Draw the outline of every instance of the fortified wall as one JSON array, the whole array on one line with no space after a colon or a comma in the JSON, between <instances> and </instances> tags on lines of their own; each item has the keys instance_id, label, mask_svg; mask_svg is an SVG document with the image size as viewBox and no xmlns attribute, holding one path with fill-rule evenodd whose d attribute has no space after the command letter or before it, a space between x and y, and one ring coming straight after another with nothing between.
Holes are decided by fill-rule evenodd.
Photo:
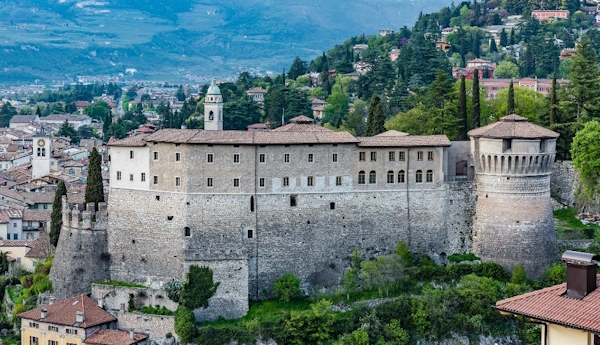
<instances>
[{"instance_id":1,"label":"fortified wall","mask_svg":"<svg viewBox=\"0 0 600 345\"><path fill-rule=\"evenodd\" d=\"M62 204L62 217L63 223L53 264L50 273L50 278L53 284L52 296L58 300L64 299L77 295L91 292L91 284L97 280L109 279L110 256L107 250L107 235L108 215L106 203L99 203L96 211L93 203L87 204L87 210L83 210L80 204L69 204L63 195Z\"/></svg>"}]
</instances>

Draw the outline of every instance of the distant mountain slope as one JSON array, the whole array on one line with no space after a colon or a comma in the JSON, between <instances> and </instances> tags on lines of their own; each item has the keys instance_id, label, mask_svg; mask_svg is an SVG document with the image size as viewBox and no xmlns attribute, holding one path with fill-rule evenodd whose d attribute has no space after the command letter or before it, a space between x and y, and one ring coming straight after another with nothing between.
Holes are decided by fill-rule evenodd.
<instances>
[{"instance_id":1,"label":"distant mountain slope","mask_svg":"<svg viewBox=\"0 0 600 345\"><path fill-rule=\"evenodd\" d=\"M381 28L397 29L404 25L412 26L420 11L431 12L449 4L452 0L309 0L305 1L289 0L179 0L175 1L127 0L86 1L66 0L12 0L12 2L0 2L0 61L3 65L0 71L0 82L63 79L80 75L95 75L124 73L126 68L135 68L140 72L136 77L180 81L187 75L236 75L241 69L274 70L289 66L296 54L308 60L347 38L365 33L375 33Z\"/></svg>"}]
</instances>

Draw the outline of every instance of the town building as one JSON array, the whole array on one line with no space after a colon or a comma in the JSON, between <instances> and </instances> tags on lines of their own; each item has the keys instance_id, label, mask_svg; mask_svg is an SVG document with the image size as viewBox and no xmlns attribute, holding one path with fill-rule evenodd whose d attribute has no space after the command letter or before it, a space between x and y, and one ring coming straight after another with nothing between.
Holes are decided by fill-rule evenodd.
<instances>
[{"instance_id":1,"label":"town building","mask_svg":"<svg viewBox=\"0 0 600 345\"><path fill-rule=\"evenodd\" d=\"M267 93L267 90L266 90L261 87L255 87L257 88L252 88L246 91L246 94L254 101L259 103L263 103L264 101L264 97Z\"/></svg>"},{"instance_id":2,"label":"town building","mask_svg":"<svg viewBox=\"0 0 600 345\"><path fill-rule=\"evenodd\" d=\"M512 79L514 87L522 87L539 92L545 96L549 94L552 88L552 79L524 78L522 79ZM480 82L481 87L486 91L486 98L491 99L496 98L498 93L502 90L508 89L511 81L511 79L492 78L490 79L481 79ZM562 84L569 81L565 79L557 79L557 84Z\"/></svg>"},{"instance_id":3,"label":"town building","mask_svg":"<svg viewBox=\"0 0 600 345\"><path fill-rule=\"evenodd\" d=\"M600 275L597 275L597 255L566 250L561 259L567 266L567 282L496 302L495 308L503 314L515 316L541 325L541 344L552 345L587 345L600 343L600 320L597 312L600 307L600 291L597 287L600 283Z\"/></svg>"},{"instance_id":4,"label":"town building","mask_svg":"<svg viewBox=\"0 0 600 345\"><path fill-rule=\"evenodd\" d=\"M313 112L313 116L315 119L322 120L324 115L324 109L327 104L326 101L317 98L313 98L311 101L311 107Z\"/></svg>"},{"instance_id":5,"label":"town building","mask_svg":"<svg viewBox=\"0 0 600 345\"><path fill-rule=\"evenodd\" d=\"M554 19L565 19L569 18L570 13L569 10L535 10L531 12L531 16L536 19L540 21L541 21L553 18Z\"/></svg>"}]
</instances>

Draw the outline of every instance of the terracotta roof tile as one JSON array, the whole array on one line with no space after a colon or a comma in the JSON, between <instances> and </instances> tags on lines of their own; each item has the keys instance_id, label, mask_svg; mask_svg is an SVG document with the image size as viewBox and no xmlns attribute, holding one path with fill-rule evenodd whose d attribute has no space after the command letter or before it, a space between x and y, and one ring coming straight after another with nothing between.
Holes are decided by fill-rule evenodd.
<instances>
[{"instance_id":1,"label":"terracotta roof tile","mask_svg":"<svg viewBox=\"0 0 600 345\"><path fill-rule=\"evenodd\" d=\"M500 139L509 138L534 139L551 138L557 138L559 134L543 127L528 122L526 118L513 114L501 118L499 121L486 126L474 129L468 132L469 136L473 137L496 138Z\"/></svg>"},{"instance_id":2,"label":"terracotta roof tile","mask_svg":"<svg viewBox=\"0 0 600 345\"><path fill-rule=\"evenodd\" d=\"M47 311L47 315L43 322L67 326L80 327L85 329L90 327L116 321L117 319L109 313L99 307L96 302L86 295L80 295L75 297L69 298L44 307ZM16 315L21 318L30 320L41 321L40 317L42 308L38 308ZM76 312L84 312L84 321L80 324L76 322Z\"/></svg>"},{"instance_id":3,"label":"terracotta roof tile","mask_svg":"<svg viewBox=\"0 0 600 345\"><path fill-rule=\"evenodd\" d=\"M46 222L50 221L52 211L48 210L38 210L26 209L24 210L23 211L23 221L31 221Z\"/></svg>"},{"instance_id":4,"label":"terracotta roof tile","mask_svg":"<svg viewBox=\"0 0 600 345\"><path fill-rule=\"evenodd\" d=\"M420 136L402 135L402 132L396 132L387 134L383 133L377 136L369 137L363 137L357 138L360 140L359 147L428 147L447 146L451 146L451 143L446 135L434 135Z\"/></svg>"},{"instance_id":5,"label":"terracotta roof tile","mask_svg":"<svg viewBox=\"0 0 600 345\"><path fill-rule=\"evenodd\" d=\"M301 116L297 116L291 119L290 118L290 123L307 123L312 124L314 123L314 119L311 118L303 115L299 115Z\"/></svg>"},{"instance_id":6,"label":"terracotta roof tile","mask_svg":"<svg viewBox=\"0 0 600 345\"><path fill-rule=\"evenodd\" d=\"M146 141L143 140L149 135L145 134L140 134L135 136L126 138L119 140L120 139L111 138L108 143L109 146L115 146L136 147L142 147L146 145Z\"/></svg>"},{"instance_id":7,"label":"terracotta roof tile","mask_svg":"<svg viewBox=\"0 0 600 345\"><path fill-rule=\"evenodd\" d=\"M496 309L514 314L521 315L543 321L578 329L589 331L595 333L600 333L600 317L600 289L596 289L581 300L570 298L563 296L566 291L566 284L561 284L550 287L496 302ZM600 283L600 275L597 275L596 282L597 288Z\"/></svg>"},{"instance_id":8,"label":"terracotta roof tile","mask_svg":"<svg viewBox=\"0 0 600 345\"><path fill-rule=\"evenodd\" d=\"M85 339L84 343L88 344L103 345L131 345L147 339L149 337L147 335L140 333L134 333L134 338L136 339L131 339L130 335L128 331L120 330L106 329L102 329L97 331Z\"/></svg>"},{"instance_id":9,"label":"terracotta roof tile","mask_svg":"<svg viewBox=\"0 0 600 345\"><path fill-rule=\"evenodd\" d=\"M310 123L303 123L305 122L297 123L293 123L273 129L274 132L334 132L334 131L318 125L312 123L312 118Z\"/></svg>"}]
</instances>

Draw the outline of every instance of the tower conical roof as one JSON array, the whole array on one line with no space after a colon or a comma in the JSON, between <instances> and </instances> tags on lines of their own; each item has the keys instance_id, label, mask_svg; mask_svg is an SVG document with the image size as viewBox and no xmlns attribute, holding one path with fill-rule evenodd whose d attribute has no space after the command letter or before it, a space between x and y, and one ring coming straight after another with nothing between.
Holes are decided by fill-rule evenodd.
<instances>
[{"instance_id":1,"label":"tower conical roof","mask_svg":"<svg viewBox=\"0 0 600 345\"><path fill-rule=\"evenodd\" d=\"M503 117L499 121L486 126L474 129L467 134L472 137L494 138L501 139L509 139L513 138L530 139L557 138L560 134L529 122L526 118L513 114Z\"/></svg>"}]
</instances>

